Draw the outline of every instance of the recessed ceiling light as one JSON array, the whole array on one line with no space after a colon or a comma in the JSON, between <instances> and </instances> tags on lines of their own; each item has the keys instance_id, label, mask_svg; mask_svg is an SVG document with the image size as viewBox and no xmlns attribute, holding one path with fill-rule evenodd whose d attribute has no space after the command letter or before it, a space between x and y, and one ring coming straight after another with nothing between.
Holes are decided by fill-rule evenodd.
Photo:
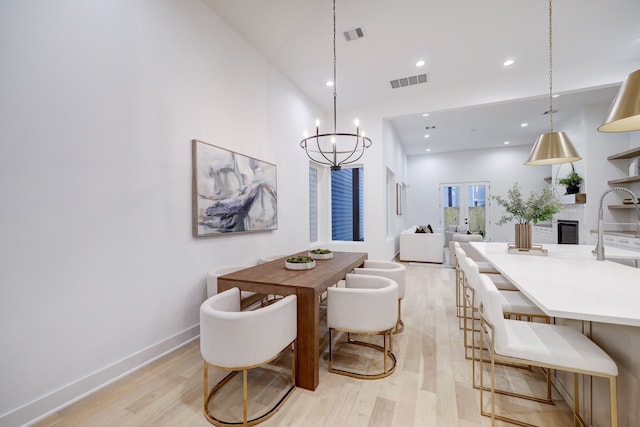
<instances>
[{"instance_id":1,"label":"recessed ceiling light","mask_svg":"<svg viewBox=\"0 0 640 427\"><path fill-rule=\"evenodd\" d=\"M418 60L416 63L416 67L423 67L425 65L425 61L423 60Z\"/></svg>"},{"instance_id":2,"label":"recessed ceiling light","mask_svg":"<svg viewBox=\"0 0 640 427\"><path fill-rule=\"evenodd\" d=\"M425 134L424 137L424 138L428 138L431 136L429 134Z\"/></svg>"},{"instance_id":3,"label":"recessed ceiling light","mask_svg":"<svg viewBox=\"0 0 640 427\"><path fill-rule=\"evenodd\" d=\"M334 85L334 82L332 81L327 81L326 84L326 86L331 87L335 86Z\"/></svg>"},{"instance_id":4,"label":"recessed ceiling light","mask_svg":"<svg viewBox=\"0 0 640 427\"><path fill-rule=\"evenodd\" d=\"M510 141L506 141L505 140L504 145L506 145L510 144Z\"/></svg>"},{"instance_id":5,"label":"recessed ceiling light","mask_svg":"<svg viewBox=\"0 0 640 427\"><path fill-rule=\"evenodd\" d=\"M424 117L428 117L429 115L429 113L423 113L422 116Z\"/></svg>"},{"instance_id":6,"label":"recessed ceiling light","mask_svg":"<svg viewBox=\"0 0 640 427\"><path fill-rule=\"evenodd\" d=\"M426 152L430 152L431 150L432 149L428 148L427 147Z\"/></svg>"},{"instance_id":7,"label":"recessed ceiling light","mask_svg":"<svg viewBox=\"0 0 640 427\"><path fill-rule=\"evenodd\" d=\"M528 125L528 123L521 123L521 127L527 127Z\"/></svg>"},{"instance_id":8,"label":"recessed ceiling light","mask_svg":"<svg viewBox=\"0 0 640 427\"><path fill-rule=\"evenodd\" d=\"M507 59L509 60L506 60L503 64L504 67L508 67L514 64L516 62L512 59Z\"/></svg>"}]
</instances>

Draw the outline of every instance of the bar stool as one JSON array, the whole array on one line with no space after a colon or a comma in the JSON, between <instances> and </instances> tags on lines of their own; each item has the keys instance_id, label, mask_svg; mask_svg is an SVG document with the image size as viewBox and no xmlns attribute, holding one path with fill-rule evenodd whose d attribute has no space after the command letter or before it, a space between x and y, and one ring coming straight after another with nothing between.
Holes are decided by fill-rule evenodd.
<instances>
[{"instance_id":1,"label":"bar stool","mask_svg":"<svg viewBox=\"0 0 640 427\"><path fill-rule=\"evenodd\" d=\"M501 307L507 316L519 319L525 318L529 320L539 319L549 324L550 318L524 295L520 292L498 290L491 279L492 275L480 275L477 264L471 258L465 257L460 260L465 276L464 289L464 307L463 328L464 334L465 356L468 359L474 359L473 354L475 351L475 322L480 319L476 315L480 306L479 290L481 286L480 282L481 276L497 289L501 298ZM468 333L471 332L471 346L468 342ZM468 349L472 349L472 356L468 356ZM471 325L471 331L468 329Z\"/></svg>"},{"instance_id":2,"label":"bar stool","mask_svg":"<svg viewBox=\"0 0 640 427\"><path fill-rule=\"evenodd\" d=\"M533 322L527 322L505 319L502 307L502 300L498 290L488 289L483 297L480 311L481 327L488 344L490 359L490 412L484 411L485 403L483 381L484 373L480 374L480 402L482 415L491 417L492 427L499 420L521 425L531 425L522 421L497 414L495 407L495 364L499 362L514 363L536 366L546 369L554 369L574 373L574 421L586 425L579 413L579 399L578 374L602 377L609 380L610 409L611 427L618 427L617 406L617 381L618 369L616 363L597 345L584 335L572 328L565 326ZM481 367L485 359L481 351ZM527 395L515 397L535 398L536 397Z\"/></svg>"}]
</instances>

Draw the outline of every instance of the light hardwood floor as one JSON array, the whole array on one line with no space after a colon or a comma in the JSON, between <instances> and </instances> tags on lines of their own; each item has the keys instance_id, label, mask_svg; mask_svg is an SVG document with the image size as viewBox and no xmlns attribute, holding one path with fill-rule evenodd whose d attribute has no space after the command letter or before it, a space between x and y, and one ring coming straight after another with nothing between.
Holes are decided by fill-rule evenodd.
<instances>
[{"instance_id":1,"label":"light hardwood floor","mask_svg":"<svg viewBox=\"0 0 640 427\"><path fill-rule=\"evenodd\" d=\"M479 392L472 387L471 362L464 358L462 333L458 328L454 305L454 269L408 263L407 292L403 302L404 332L394 336L393 345L398 361L397 371L388 378L370 381L358 380L327 372L327 355L323 352L319 386L315 392L298 388L274 416L260 425L265 427L282 426L408 427L415 426L468 427L490 426L490 420L479 414ZM199 341L195 340L153 363L38 422L36 426L210 426L202 413L202 361L199 351ZM569 408L555 393L556 405L547 405L514 400L498 401L507 413L546 427L573 425ZM510 368L497 368L499 385L525 390L543 390L543 379L538 373ZM268 400L262 384L249 391L254 408ZM209 380L212 385L225 374L211 367ZM367 357L350 358L344 349L342 361L368 361ZM278 365L287 366L289 356L285 355ZM216 408L224 408L227 403L221 400Z\"/></svg>"}]
</instances>

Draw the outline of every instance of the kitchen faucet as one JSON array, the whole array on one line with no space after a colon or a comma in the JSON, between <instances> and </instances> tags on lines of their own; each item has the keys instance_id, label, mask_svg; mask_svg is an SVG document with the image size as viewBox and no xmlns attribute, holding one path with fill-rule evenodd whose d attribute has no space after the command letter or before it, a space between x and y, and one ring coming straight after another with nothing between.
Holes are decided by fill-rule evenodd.
<instances>
[{"instance_id":1,"label":"kitchen faucet","mask_svg":"<svg viewBox=\"0 0 640 427\"><path fill-rule=\"evenodd\" d=\"M638 199L633 192L626 188L620 187L612 187L604 192L600 198L598 220L598 229L597 244L595 248L592 253L596 254L597 260L601 261L605 259L604 253L603 236L603 201L605 196L609 193L615 191L620 191L625 192L631 195L635 206L636 212L638 216L638 221L639 231L640 233L640 210L638 204Z\"/></svg>"}]
</instances>

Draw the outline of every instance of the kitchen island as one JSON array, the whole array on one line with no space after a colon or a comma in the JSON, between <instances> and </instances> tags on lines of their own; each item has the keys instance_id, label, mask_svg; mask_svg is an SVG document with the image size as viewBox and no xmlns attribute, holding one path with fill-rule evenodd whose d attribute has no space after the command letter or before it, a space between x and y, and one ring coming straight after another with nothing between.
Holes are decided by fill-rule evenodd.
<instances>
[{"instance_id":1,"label":"kitchen island","mask_svg":"<svg viewBox=\"0 0 640 427\"><path fill-rule=\"evenodd\" d=\"M507 243L487 242L472 242L472 246L521 291L559 324L569 325L587 334L615 360L619 368L618 387L618 411L620 427L640 427L640 329L640 269L607 260L598 262L592 252L594 245L568 245L544 244L547 255L532 253L509 253ZM608 405L599 402L607 402L608 383L596 378L592 381L586 377L582 382L581 405L586 420L592 420L592 426L607 426L609 422ZM606 257L618 259L640 259L640 252L620 248L606 247ZM558 375L555 381L557 387L566 399L572 400L572 380L570 376Z\"/></svg>"}]
</instances>

